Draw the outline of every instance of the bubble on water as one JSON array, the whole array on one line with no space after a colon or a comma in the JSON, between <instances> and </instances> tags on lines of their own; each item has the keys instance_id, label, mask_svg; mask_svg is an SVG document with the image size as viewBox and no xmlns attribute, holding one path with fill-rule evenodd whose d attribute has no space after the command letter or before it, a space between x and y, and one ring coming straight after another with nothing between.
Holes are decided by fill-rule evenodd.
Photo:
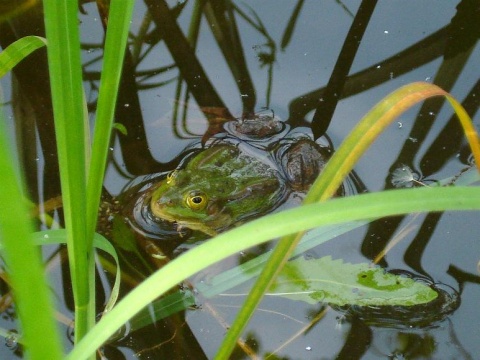
<instances>
[{"instance_id":1,"label":"bubble on water","mask_svg":"<svg viewBox=\"0 0 480 360\"><path fill-rule=\"evenodd\" d=\"M18 333L14 330L12 330L8 332L8 334L5 339L5 343L6 347L10 348L10 349L14 350L17 348L18 344Z\"/></svg>"},{"instance_id":2,"label":"bubble on water","mask_svg":"<svg viewBox=\"0 0 480 360\"><path fill-rule=\"evenodd\" d=\"M384 34L388 34L390 32L388 30L384 30Z\"/></svg>"},{"instance_id":3,"label":"bubble on water","mask_svg":"<svg viewBox=\"0 0 480 360\"><path fill-rule=\"evenodd\" d=\"M410 137L407 139L414 143L418 142L418 139L413 137Z\"/></svg>"},{"instance_id":4,"label":"bubble on water","mask_svg":"<svg viewBox=\"0 0 480 360\"><path fill-rule=\"evenodd\" d=\"M426 77L425 80L426 81L428 82L431 81L431 77Z\"/></svg>"},{"instance_id":5,"label":"bubble on water","mask_svg":"<svg viewBox=\"0 0 480 360\"><path fill-rule=\"evenodd\" d=\"M397 122L397 124L399 129L403 127L403 126L402 122Z\"/></svg>"},{"instance_id":6,"label":"bubble on water","mask_svg":"<svg viewBox=\"0 0 480 360\"><path fill-rule=\"evenodd\" d=\"M48 234L44 234L43 238L44 236L44 239L48 239L49 237L49 235Z\"/></svg>"},{"instance_id":7,"label":"bubble on water","mask_svg":"<svg viewBox=\"0 0 480 360\"><path fill-rule=\"evenodd\" d=\"M347 322L347 317L343 314L341 315L336 317L336 319L335 330L339 331L342 330L343 325Z\"/></svg>"},{"instance_id":8,"label":"bubble on water","mask_svg":"<svg viewBox=\"0 0 480 360\"><path fill-rule=\"evenodd\" d=\"M312 349L312 347L310 346L308 346L304 349L307 351L311 351Z\"/></svg>"},{"instance_id":9,"label":"bubble on water","mask_svg":"<svg viewBox=\"0 0 480 360\"><path fill-rule=\"evenodd\" d=\"M128 108L130 105L129 103L126 103L125 102L124 107Z\"/></svg>"}]
</instances>

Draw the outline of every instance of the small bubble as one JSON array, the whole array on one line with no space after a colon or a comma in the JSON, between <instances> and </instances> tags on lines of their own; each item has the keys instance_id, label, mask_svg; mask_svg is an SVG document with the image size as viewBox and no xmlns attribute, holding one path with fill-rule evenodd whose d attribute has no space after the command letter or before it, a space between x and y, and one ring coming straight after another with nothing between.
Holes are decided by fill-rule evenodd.
<instances>
[{"instance_id":1,"label":"small bubble","mask_svg":"<svg viewBox=\"0 0 480 360\"><path fill-rule=\"evenodd\" d=\"M397 122L397 124L399 129L403 127L403 126L402 122Z\"/></svg>"},{"instance_id":2,"label":"small bubble","mask_svg":"<svg viewBox=\"0 0 480 360\"><path fill-rule=\"evenodd\" d=\"M44 234L43 238L44 236L44 239L48 239L49 237L49 235L48 234Z\"/></svg>"},{"instance_id":3,"label":"small bubble","mask_svg":"<svg viewBox=\"0 0 480 360\"><path fill-rule=\"evenodd\" d=\"M434 116L436 114L433 112L429 112L430 117L431 116Z\"/></svg>"},{"instance_id":4,"label":"small bubble","mask_svg":"<svg viewBox=\"0 0 480 360\"><path fill-rule=\"evenodd\" d=\"M394 73L392 72L390 72L390 79L393 79L394 77Z\"/></svg>"},{"instance_id":5,"label":"small bubble","mask_svg":"<svg viewBox=\"0 0 480 360\"><path fill-rule=\"evenodd\" d=\"M427 81L431 81L431 77L427 77L426 76L425 81L429 82Z\"/></svg>"},{"instance_id":6,"label":"small bubble","mask_svg":"<svg viewBox=\"0 0 480 360\"><path fill-rule=\"evenodd\" d=\"M412 142L414 143L418 142L418 139L413 137L409 137L408 139Z\"/></svg>"},{"instance_id":7,"label":"small bubble","mask_svg":"<svg viewBox=\"0 0 480 360\"><path fill-rule=\"evenodd\" d=\"M113 147L109 147L109 150L112 151L115 149Z\"/></svg>"},{"instance_id":8,"label":"small bubble","mask_svg":"<svg viewBox=\"0 0 480 360\"><path fill-rule=\"evenodd\" d=\"M17 333L13 331L9 331L7 336L5 339L5 345L9 348L14 349L17 347L18 343L18 335Z\"/></svg>"},{"instance_id":9,"label":"small bubble","mask_svg":"<svg viewBox=\"0 0 480 360\"><path fill-rule=\"evenodd\" d=\"M377 65L376 68L379 69L381 68L381 65Z\"/></svg>"},{"instance_id":10,"label":"small bubble","mask_svg":"<svg viewBox=\"0 0 480 360\"><path fill-rule=\"evenodd\" d=\"M388 30L384 30L384 34L388 34L390 32Z\"/></svg>"},{"instance_id":11,"label":"small bubble","mask_svg":"<svg viewBox=\"0 0 480 360\"><path fill-rule=\"evenodd\" d=\"M312 349L312 347L310 346L308 346L304 349L307 351L311 351Z\"/></svg>"},{"instance_id":12,"label":"small bubble","mask_svg":"<svg viewBox=\"0 0 480 360\"><path fill-rule=\"evenodd\" d=\"M41 158L37 157L36 156L35 161L39 161L40 159Z\"/></svg>"},{"instance_id":13,"label":"small bubble","mask_svg":"<svg viewBox=\"0 0 480 360\"><path fill-rule=\"evenodd\" d=\"M128 107L131 105L129 103L125 103L124 106L124 107Z\"/></svg>"},{"instance_id":14,"label":"small bubble","mask_svg":"<svg viewBox=\"0 0 480 360\"><path fill-rule=\"evenodd\" d=\"M345 315L342 315L336 318L335 330L340 331L342 328L344 323L346 323L346 319Z\"/></svg>"}]
</instances>

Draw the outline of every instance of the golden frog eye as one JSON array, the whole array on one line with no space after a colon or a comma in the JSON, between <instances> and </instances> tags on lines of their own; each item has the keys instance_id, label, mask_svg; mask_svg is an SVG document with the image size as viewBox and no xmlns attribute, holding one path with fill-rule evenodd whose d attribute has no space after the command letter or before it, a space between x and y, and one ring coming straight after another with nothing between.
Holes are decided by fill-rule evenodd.
<instances>
[{"instance_id":1,"label":"golden frog eye","mask_svg":"<svg viewBox=\"0 0 480 360\"><path fill-rule=\"evenodd\" d=\"M197 191L192 191L186 195L185 200L186 203L189 208L193 210L202 210L206 207L207 203L207 196L203 192Z\"/></svg>"}]
</instances>

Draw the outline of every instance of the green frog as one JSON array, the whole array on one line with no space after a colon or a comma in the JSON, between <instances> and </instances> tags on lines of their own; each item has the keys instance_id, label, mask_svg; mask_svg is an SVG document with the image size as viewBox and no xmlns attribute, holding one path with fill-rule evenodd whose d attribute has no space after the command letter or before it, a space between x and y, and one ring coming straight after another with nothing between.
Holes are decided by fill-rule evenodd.
<instances>
[{"instance_id":1,"label":"green frog","mask_svg":"<svg viewBox=\"0 0 480 360\"><path fill-rule=\"evenodd\" d=\"M158 218L177 223L178 229L184 227L213 236L224 230L258 216L272 211L284 202L292 191L305 192L325 165L329 152L308 138L302 138L274 144L273 151L259 151L248 143L221 141L214 143L188 160L187 164L171 172L165 179L154 186L150 202L151 212Z\"/></svg>"}]
</instances>

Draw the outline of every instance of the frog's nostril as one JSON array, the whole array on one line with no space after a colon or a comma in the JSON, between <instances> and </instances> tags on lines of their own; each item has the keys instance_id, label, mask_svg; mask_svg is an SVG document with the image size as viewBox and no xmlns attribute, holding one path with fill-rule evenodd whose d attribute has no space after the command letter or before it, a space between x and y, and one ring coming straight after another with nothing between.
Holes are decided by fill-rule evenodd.
<instances>
[{"instance_id":1,"label":"frog's nostril","mask_svg":"<svg viewBox=\"0 0 480 360\"><path fill-rule=\"evenodd\" d=\"M174 203L172 199L162 198L161 198L156 201L156 202L159 207L171 207L175 204Z\"/></svg>"}]
</instances>

